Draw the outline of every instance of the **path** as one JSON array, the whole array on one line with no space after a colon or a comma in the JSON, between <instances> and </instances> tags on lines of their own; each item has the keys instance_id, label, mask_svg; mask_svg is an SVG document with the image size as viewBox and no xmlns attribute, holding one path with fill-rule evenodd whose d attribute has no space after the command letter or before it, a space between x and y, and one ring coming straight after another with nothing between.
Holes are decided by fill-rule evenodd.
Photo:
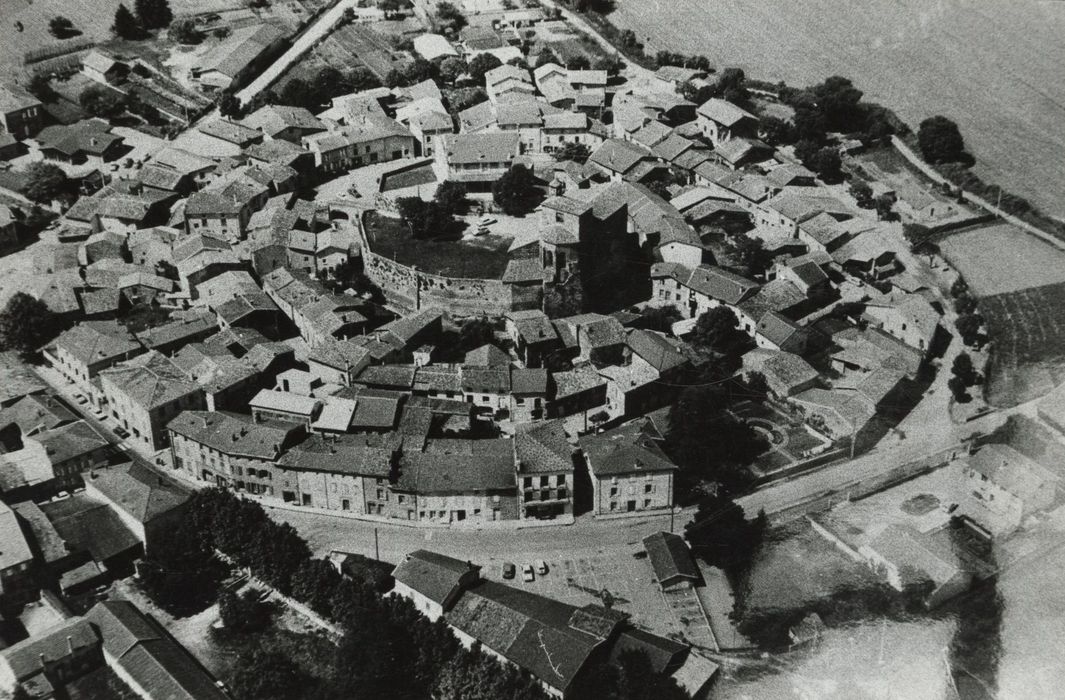
<instances>
[{"instance_id":1,"label":"path","mask_svg":"<svg viewBox=\"0 0 1065 700\"><path fill-rule=\"evenodd\" d=\"M246 105L255 96L267 88L283 74L286 70L332 31L347 9L355 10L359 0L340 0L336 4L327 10L298 36L292 46L247 86L238 92L236 96L242 105Z\"/></svg>"},{"instance_id":2,"label":"path","mask_svg":"<svg viewBox=\"0 0 1065 700\"><path fill-rule=\"evenodd\" d=\"M543 0L544 7L551 9L558 9L565 20L570 24L588 35L610 54L617 55L625 62L626 67L623 73L631 81L660 82L654 73L624 56L615 46L606 39L586 20L578 14L570 10L564 5L554 0Z\"/></svg>"}]
</instances>

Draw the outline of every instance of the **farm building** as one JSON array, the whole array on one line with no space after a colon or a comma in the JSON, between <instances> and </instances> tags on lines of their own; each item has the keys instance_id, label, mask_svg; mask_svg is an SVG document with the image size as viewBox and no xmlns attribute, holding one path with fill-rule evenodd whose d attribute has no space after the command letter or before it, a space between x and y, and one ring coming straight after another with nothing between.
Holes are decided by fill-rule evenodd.
<instances>
[{"instance_id":1,"label":"farm building","mask_svg":"<svg viewBox=\"0 0 1065 700\"><path fill-rule=\"evenodd\" d=\"M681 536L672 533L660 532L644 538L643 543L656 578L663 591L677 590L694 587L700 580L700 575L687 544Z\"/></svg>"},{"instance_id":2,"label":"farm building","mask_svg":"<svg viewBox=\"0 0 1065 700\"><path fill-rule=\"evenodd\" d=\"M193 77L205 86L223 89L243 84L252 74L257 72L281 47L285 39L284 30L272 24L264 23L239 28L206 55L199 66L194 67L192 71Z\"/></svg>"}]
</instances>

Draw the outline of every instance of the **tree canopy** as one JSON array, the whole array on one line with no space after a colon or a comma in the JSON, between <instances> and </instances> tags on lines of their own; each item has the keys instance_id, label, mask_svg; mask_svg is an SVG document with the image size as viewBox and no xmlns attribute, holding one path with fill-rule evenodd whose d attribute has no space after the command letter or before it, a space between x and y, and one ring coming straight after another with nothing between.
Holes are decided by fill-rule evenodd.
<instances>
[{"instance_id":1,"label":"tree canopy","mask_svg":"<svg viewBox=\"0 0 1065 700\"><path fill-rule=\"evenodd\" d=\"M218 603L220 617L226 629L230 631L243 634L261 631L269 625L271 620L271 610L269 604L258 599L260 591L250 588L239 595L231 591L225 591L220 595Z\"/></svg>"},{"instance_id":2,"label":"tree canopy","mask_svg":"<svg viewBox=\"0 0 1065 700\"><path fill-rule=\"evenodd\" d=\"M116 117L123 113L126 107L124 96L116 91L101 85L94 84L85 88L79 95L79 103L86 112L92 116L107 119Z\"/></svg>"},{"instance_id":3,"label":"tree canopy","mask_svg":"<svg viewBox=\"0 0 1065 700\"><path fill-rule=\"evenodd\" d=\"M493 200L507 215L514 215L528 211L537 192L536 186L537 182L532 170L522 164L518 164L513 166L494 183L492 187Z\"/></svg>"},{"instance_id":4,"label":"tree canopy","mask_svg":"<svg viewBox=\"0 0 1065 700\"><path fill-rule=\"evenodd\" d=\"M58 317L41 301L23 292L15 292L0 313L0 349L17 351L24 356L32 356L49 340L59 332Z\"/></svg>"},{"instance_id":5,"label":"tree canopy","mask_svg":"<svg viewBox=\"0 0 1065 700\"><path fill-rule=\"evenodd\" d=\"M765 514L761 513L753 520L747 519L742 508L726 496L716 495L705 498L700 502L693 520L685 525L685 537L691 546L693 552L709 563L722 569L728 575L734 586L746 577L763 539L766 527Z\"/></svg>"},{"instance_id":6,"label":"tree canopy","mask_svg":"<svg viewBox=\"0 0 1065 700\"><path fill-rule=\"evenodd\" d=\"M53 17L49 21L49 32L55 37L59 39L65 39L79 34L71 20L63 15L58 15Z\"/></svg>"},{"instance_id":7,"label":"tree canopy","mask_svg":"<svg viewBox=\"0 0 1065 700\"><path fill-rule=\"evenodd\" d=\"M718 354L733 357L739 356L749 348L752 342L749 336L739 328L739 322L734 312L726 306L718 306L703 313L699 316L689 338L689 342L699 348L706 349Z\"/></svg>"},{"instance_id":8,"label":"tree canopy","mask_svg":"<svg viewBox=\"0 0 1065 700\"><path fill-rule=\"evenodd\" d=\"M485 80L485 74L489 71L501 66L502 62L498 57L493 54L487 53L481 53L473 57L468 64L468 72L473 82L479 85L484 84Z\"/></svg>"},{"instance_id":9,"label":"tree canopy","mask_svg":"<svg viewBox=\"0 0 1065 700\"><path fill-rule=\"evenodd\" d=\"M112 31L121 38L130 40L134 40L144 38L145 32L143 28L134 15L124 3L121 3L116 10L112 27Z\"/></svg>"},{"instance_id":10,"label":"tree canopy","mask_svg":"<svg viewBox=\"0 0 1065 700\"><path fill-rule=\"evenodd\" d=\"M190 18L183 18L169 24L168 37L175 42L188 45L201 43L203 39L203 34L198 28L194 20Z\"/></svg>"},{"instance_id":11,"label":"tree canopy","mask_svg":"<svg viewBox=\"0 0 1065 700\"><path fill-rule=\"evenodd\" d=\"M464 211L468 205L467 190L464 184L460 182L451 180L444 180L438 187L434 195L434 200L449 216L458 214Z\"/></svg>"},{"instance_id":12,"label":"tree canopy","mask_svg":"<svg viewBox=\"0 0 1065 700\"><path fill-rule=\"evenodd\" d=\"M296 664L284 653L255 648L239 655L233 671L231 687L236 700L297 700L305 696L308 678Z\"/></svg>"},{"instance_id":13,"label":"tree canopy","mask_svg":"<svg viewBox=\"0 0 1065 700\"><path fill-rule=\"evenodd\" d=\"M933 163L952 162L960 161L965 159L965 146L963 138L956 123L944 116L938 115L925 119L920 123L917 135L919 147L925 160Z\"/></svg>"},{"instance_id":14,"label":"tree canopy","mask_svg":"<svg viewBox=\"0 0 1065 700\"><path fill-rule=\"evenodd\" d=\"M400 215L407 224L413 237L417 239L425 239L438 237L451 229L453 222L449 213L436 201L426 201L417 196L400 198L396 200L397 209Z\"/></svg>"},{"instance_id":15,"label":"tree canopy","mask_svg":"<svg viewBox=\"0 0 1065 700\"><path fill-rule=\"evenodd\" d=\"M553 156L556 161L572 161L583 164L587 161L591 154L591 149L587 144L571 142L566 142L562 147L554 152Z\"/></svg>"},{"instance_id":16,"label":"tree canopy","mask_svg":"<svg viewBox=\"0 0 1065 700\"><path fill-rule=\"evenodd\" d=\"M135 0L134 6L137 18L142 26L146 29L166 28L174 18L168 0Z\"/></svg>"},{"instance_id":17,"label":"tree canopy","mask_svg":"<svg viewBox=\"0 0 1065 700\"><path fill-rule=\"evenodd\" d=\"M467 21L461 10L459 10L453 3L444 1L436 5L437 13L437 18L445 31L457 32L466 26Z\"/></svg>"},{"instance_id":18,"label":"tree canopy","mask_svg":"<svg viewBox=\"0 0 1065 700\"><path fill-rule=\"evenodd\" d=\"M55 164L40 161L29 164L25 172L26 182L23 188L23 193L31 200L46 204L69 193L71 189L71 183L64 171Z\"/></svg>"}]
</instances>

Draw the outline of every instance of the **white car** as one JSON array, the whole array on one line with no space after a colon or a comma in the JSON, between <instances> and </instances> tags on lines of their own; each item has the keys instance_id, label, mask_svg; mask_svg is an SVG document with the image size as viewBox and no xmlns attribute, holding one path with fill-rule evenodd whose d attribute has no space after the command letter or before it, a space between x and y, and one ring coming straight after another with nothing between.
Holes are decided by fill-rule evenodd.
<instances>
[{"instance_id":1,"label":"white car","mask_svg":"<svg viewBox=\"0 0 1065 700\"><path fill-rule=\"evenodd\" d=\"M542 576L548 574L548 568L546 563L543 559L539 559L534 562L535 569L538 574Z\"/></svg>"},{"instance_id":2,"label":"white car","mask_svg":"<svg viewBox=\"0 0 1065 700\"><path fill-rule=\"evenodd\" d=\"M522 580L527 583L530 583L534 581L535 577L533 566L530 564L525 564L522 569Z\"/></svg>"}]
</instances>

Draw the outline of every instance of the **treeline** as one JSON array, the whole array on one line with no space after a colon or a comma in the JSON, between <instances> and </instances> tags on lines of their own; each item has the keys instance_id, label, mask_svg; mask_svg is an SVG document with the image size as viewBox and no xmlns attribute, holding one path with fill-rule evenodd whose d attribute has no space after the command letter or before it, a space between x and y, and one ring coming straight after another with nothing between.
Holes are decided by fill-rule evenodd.
<instances>
[{"instance_id":1,"label":"treeline","mask_svg":"<svg viewBox=\"0 0 1065 700\"><path fill-rule=\"evenodd\" d=\"M405 700L547 700L548 696L534 677L486 654L477 644L466 650L444 621L431 622L405 598L382 595L392 588L391 576L382 576L378 566L358 566L343 577L328 559L313 557L306 542L291 525L274 522L259 504L222 489L212 488L194 493L183 521L148 554L141 573L145 586L154 597L170 596L166 602L199 597L202 604L217 598L218 584L227 569L214 553L218 553L283 594L302 603L344 630L326 678L312 678L282 654L257 648L238 657L231 689L238 700L348 700L352 698L393 698ZM588 669L585 683L574 695L578 698L606 697L615 700L681 700L687 696L671 678L648 673L647 655L625 655L616 663L602 662ZM234 599L226 599L230 619L250 616L233 614Z\"/></svg>"}]
</instances>

